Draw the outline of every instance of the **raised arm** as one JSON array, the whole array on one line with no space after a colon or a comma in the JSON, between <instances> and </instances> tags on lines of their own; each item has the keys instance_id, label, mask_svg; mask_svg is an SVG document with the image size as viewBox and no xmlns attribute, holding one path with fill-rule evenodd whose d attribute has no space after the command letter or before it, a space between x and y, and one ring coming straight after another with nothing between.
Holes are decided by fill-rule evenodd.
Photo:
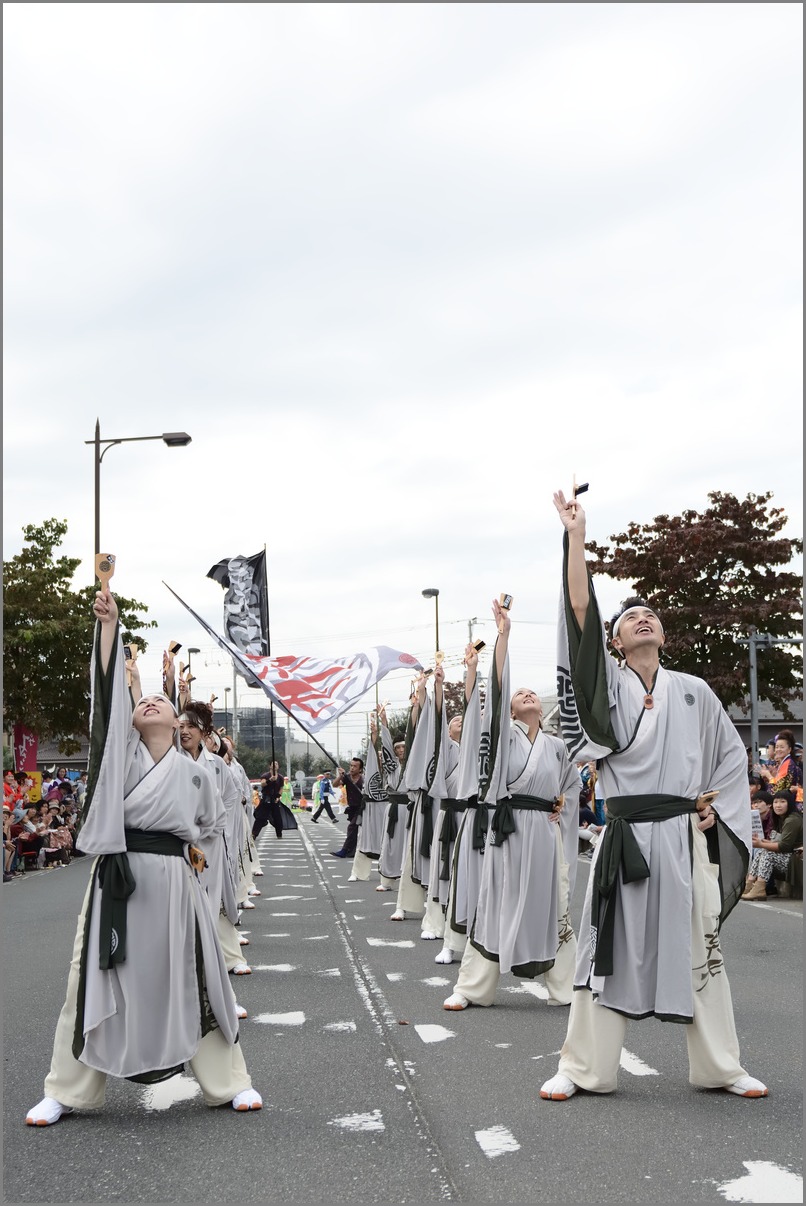
<instances>
[{"instance_id":1,"label":"raised arm","mask_svg":"<svg viewBox=\"0 0 806 1206\"><path fill-rule=\"evenodd\" d=\"M493 614L499 634L495 647L495 661L497 677L499 684L503 681L503 676L508 648L508 643L511 624L509 612L501 606L498 600L494 599L492 604Z\"/></svg>"},{"instance_id":2,"label":"raised arm","mask_svg":"<svg viewBox=\"0 0 806 1206\"><path fill-rule=\"evenodd\" d=\"M441 715L443 702L444 690L444 668L441 662L436 667L434 673L434 700L437 715Z\"/></svg>"},{"instance_id":3,"label":"raised arm","mask_svg":"<svg viewBox=\"0 0 806 1206\"><path fill-rule=\"evenodd\" d=\"M125 660L125 666L129 676L129 687L133 708L137 704L142 697L142 690L140 674L136 659L131 658Z\"/></svg>"},{"instance_id":4,"label":"raised arm","mask_svg":"<svg viewBox=\"0 0 806 1206\"><path fill-rule=\"evenodd\" d=\"M93 611L101 626L101 631L99 651L101 670L105 674L108 669L114 644L117 634L118 609L113 593L108 590L97 591Z\"/></svg>"},{"instance_id":5,"label":"raised arm","mask_svg":"<svg viewBox=\"0 0 806 1206\"><path fill-rule=\"evenodd\" d=\"M412 728L416 727L417 720L425 702L426 690L426 675L421 671L416 681L413 694L411 698L411 711L410 716Z\"/></svg>"},{"instance_id":6,"label":"raised arm","mask_svg":"<svg viewBox=\"0 0 806 1206\"><path fill-rule=\"evenodd\" d=\"M464 664L466 668L465 685L465 702L469 702L474 690L476 680L478 659L478 652L473 643L469 642L465 649Z\"/></svg>"},{"instance_id":7,"label":"raised arm","mask_svg":"<svg viewBox=\"0 0 806 1206\"><path fill-rule=\"evenodd\" d=\"M581 504L577 500L567 501L562 491L556 491L553 497L554 503L568 537L569 545L568 568L568 578L569 600L578 624L583 628L589 602L589 585L585 554L586 516Z\"/></svg>"}]
</instances>

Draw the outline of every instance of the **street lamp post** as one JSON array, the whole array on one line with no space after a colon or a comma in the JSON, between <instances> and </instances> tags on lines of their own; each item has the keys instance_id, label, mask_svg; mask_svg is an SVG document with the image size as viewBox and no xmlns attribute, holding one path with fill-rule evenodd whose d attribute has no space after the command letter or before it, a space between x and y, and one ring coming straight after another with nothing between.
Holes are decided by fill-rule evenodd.
<instances>
[{"instance_id":1,"label":"street lamp post","mask_svg":"<svg viewBox=\"0 0 806 1206\"><path fill-rule=\"evenodd\" d=\"M187 649L188 659L188 678L192 678L192 655L197 654L201 652L200 648L196 647L190 647Z\"/></svg>"},{"instance_id":2,"label":"street lamp post","mask_svg":"<svg viewBox=\"0 0 806 1206\"><path fill-rule=\"evenodd\" d=\"M225 729L229 732L228 703L228 697L231 690L231 687L224 688L225 718Z\"/></svg>"},{"instance_id":3,"label":"street lamp post","mask_svg":"<svg viewBox=\"0 0 806 1206\"><path fill-rule=\"evenodd\" d=\"M439 621L438 606L439 588L427 588L422 591L423 598L434 598L435 604L435 625L436 631L435 635L436 641L435 649L438 654L440 649L439 638Z\"/></svg>"},{"instance_id":4,"label":"street lamp post","mask_svg":"<svg viewBox=\"0 0 806 1206\"><path fill-rule=\"evenodd\" d=\"M99 420L96 420L95 436L93 440L85 441L85 444L93 444L95 449L94 466L94 482L95 490L94 513L94 554L100 553L100 467L103 457L108 449L113 446L125 442L136 442L159 439L163 441L168 447L180 447L187 446L191 441L192 437L186 432L170 432L159 435L136 437L127 437L101 440Z\"/></svg>"}]
</instances>

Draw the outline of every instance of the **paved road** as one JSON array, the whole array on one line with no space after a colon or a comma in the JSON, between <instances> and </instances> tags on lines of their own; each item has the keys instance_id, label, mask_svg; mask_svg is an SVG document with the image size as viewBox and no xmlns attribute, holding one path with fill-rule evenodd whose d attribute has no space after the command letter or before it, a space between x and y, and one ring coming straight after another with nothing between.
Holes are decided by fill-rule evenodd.
<instances>
[{"instance_id":1,"label":"paved road","mask_svg":"<svg viewBox=\"0 0 806 1206\"><path fill-rule=\"evenodd\" d=\"M349 863L328 857L336 836L331 823L300 818L300 830L278 842L269 829L262 836L262 895L242 918L253 974L236 981L238 998L251 1014L241 1032L247 1063L266 1108L251 1116L204 1108L194 1079L182 1075L152 1089L110 1080L104 1111L67 1118L52 1128L26 1128L24 1112L39 1099L66 980L67 959L91 860L77 860L67 869L32 874L4 886L4 1202L567 1202L628 1203L801 1201L801 902L738 906L722 936L746 1067L771 1085L771 1098L755 1102L688 1087L684 1034L678 1026L648 1021L629 1027L618 1094L605 1098L581 1094L567 1104L540 1102L539 1085L553 1071L566 1028L567 1010L546 1007L542 984L504 977L496 1007L449 1014L440 1008L457 970L433 963L440 944L419 940L419 922L392 923L393 893L376 893L377 871L369 883L348 883ZM572 918L578 919L589 866L581 864Z\"/></svg>"}]
</instances>

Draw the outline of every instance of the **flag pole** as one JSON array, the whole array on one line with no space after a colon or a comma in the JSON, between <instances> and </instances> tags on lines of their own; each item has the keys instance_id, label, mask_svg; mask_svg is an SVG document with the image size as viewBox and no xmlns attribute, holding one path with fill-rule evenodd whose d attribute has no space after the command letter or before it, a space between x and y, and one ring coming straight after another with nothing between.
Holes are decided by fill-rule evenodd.
<instances>
[{"instance_id":1,"label":"flag pole","mask_svg":"<svg viewBox=\"0 0 806 1206\"><path fill-rule=\"evenodd\" d=\"M208 624L163 580L162 583L177 600L194 618L223 651L229 655L232 661L234 674L233 680L235 684L235 674L236 666L240 665L241 669L247 671L255 681L259 681L241 653L234 651L224 639ZM281 700L277 698L276 703L306 734L322 751L333 766L337 768L338 762L333 756L299 720Z\"/></svg>"},{"instance_id":2,"label":"flag pole","mask_svg":"<svg viewBox=\"0 0 806 1206\"><path fill-rule=\"evenodd\" d=\"M270 657L271 653L268 594L268 584L266 550L266 544L264 541L264 588L261 601L261 625L263 629L262 642L265 647L263 651L265 656ZM271 762L272 768L276 759L274 733L274 707L273 702L270 698L271 755ZM291 766L288 756L290 751L287 751L287 761ZM265 612L265 628L264 625L264 610Z\"/></svg>"}]
</instances>

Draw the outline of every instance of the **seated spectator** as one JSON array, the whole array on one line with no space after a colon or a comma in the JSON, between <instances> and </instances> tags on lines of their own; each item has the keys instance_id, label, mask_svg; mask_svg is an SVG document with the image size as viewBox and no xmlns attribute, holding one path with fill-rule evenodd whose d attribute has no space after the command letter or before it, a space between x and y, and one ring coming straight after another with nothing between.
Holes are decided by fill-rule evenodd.
<instances>
[{"instance_id":1,"label":"seated spectator","mask_svg":"<svg viewBox=\"0 0 806 1206\"><path fill-rule=\"evenodd\" d=\"M47 831L45 835L45 843L40 851L41 862L37 865L44 866L47 862L47 854L55 855L52 861L64 866L70 862L73 845L73 838L62 811L63 806L51 804L48 814L49 818Z\"/></svg>"},{"instance_id":2,"label":"seated spectator","mask_svg":"<svg viewBox=\"0 0 806 1206\"><path fill-rule=\"evenodd\" d=\"M10 806L4 803L3 808L3 835L4 857L4 873L3 878L4 882L13 879L17 861L17 852L16 845L11 836L12 814Z\"/></svg>"},{"instance_id":3,"label":"seated spectator","mask_svg":"<svg viewBox=\"0 0 806 1206\"><path fill-rule=\"evenodd\" d=\"M582 803L582 795L580 795L579 820L579 852L582 857L591 858L593 849L598 841L604 826L598 823L596 814L591 807Z\"/></svg>"},{"instance_id":4,"label":"seated spectator","mask_svg":"<svg viewBox=\"0 0 806 1206\"><path fill-rule=\"evenodd\" d=\"M772 739L766 743L764 756L760 760L762 766L769 767L775 765L775 739Z\"/></svg>"},{"instance_id":5,"label":"seated spectator","mask_svg":"<svg viewBox=\"0 0 806 1206\"><path fill-rule=\"evenodd\" d=\"M776 871L786 874L793 850L803 845L803 816L798 812L795 800L789 791L775 792L772 803L775 827L770 839L753 836L752 844L756 852L753 857L743 900L765 900L768 894L768 882L773 880Z\"/></svg>"},{"instance_id":6,"label":"seated spectator","mask_svg":"<svg viewBox=\"0 0 806 1206\"><path fill-rule=\"evenodd\" d=\"M21 864L25 855L29 853L38 853L44 843L43 831L45 827L41 825L37 808L29 807L21 820L13 823L11 827L12 839L15 843Z\"/></svg>"},{"instance_id":7,"label":"seated spectator","mask_svg":"<svg viewBox=\"0 0 806 1206\"><path fill-rule=\"evenodd\" d=\"M83 807L84 801L86 794L88 782L88 771L82 771L75 785L74 797L79 809Z\"/></svg>"},{"instance_id":8,"label":"seated spectator","mask_svg":"<svg viewBox=\"0 0 806 1206\"><path fill-rule=\"evenodd\" d=\"M775 739L775 758L773 764L768 766L757 766L755 770L765 782L768 790L774 793L790 791L801 777L798 765L794 757L795 738L791 730L780 730Z\"/></svg>"},{"instance_id":9,"label":"seated spectator","mask_svg":"<svg viewBox=\"0 0 806 1206\"><path fill-rule=\"evenodd\" d=\"M764 791L760 791L756 796L751 799L751 808L759 813L760 820L761 820L764 838L770 839L775 827L775 815L772 809L772 797L771 793Z\"/></svg>"},{"instance_id":10,"label":"seated spectator","mask_svg":"<svg viewBox=\"0 0 806 1206\"><path fill-rule=\"evenodd\" d=\"M16 821L21 820L28 804L28 792L20 785L20 781L13 771L9 770L4 773L4 804L8 804ZM27 776L23 775L23 781L27 780Z\"/></svg>"}]
</instances>

